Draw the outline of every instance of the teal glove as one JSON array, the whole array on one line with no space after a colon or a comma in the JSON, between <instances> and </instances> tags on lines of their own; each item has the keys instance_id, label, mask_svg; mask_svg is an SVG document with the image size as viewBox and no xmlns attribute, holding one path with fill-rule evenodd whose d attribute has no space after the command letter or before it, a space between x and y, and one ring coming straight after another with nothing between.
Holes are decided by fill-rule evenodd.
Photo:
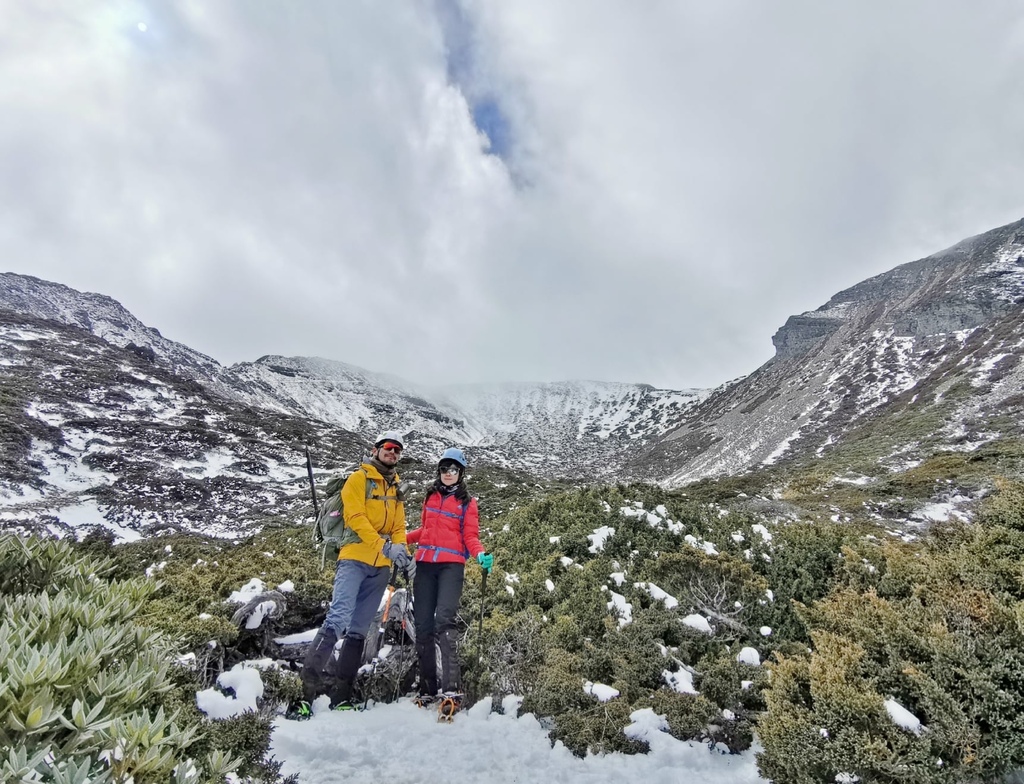
<instances>
[{"instance_id":1,"label":"teal glove","mask_svg":"<svg viewBox=\"0 0 1024 784\"><path fill-rule=\"evenodd\" d=\"M485 552L477 555L477 560L483 570L489 573L493 566L493 555Z\"/></svg>"}]
</instances>

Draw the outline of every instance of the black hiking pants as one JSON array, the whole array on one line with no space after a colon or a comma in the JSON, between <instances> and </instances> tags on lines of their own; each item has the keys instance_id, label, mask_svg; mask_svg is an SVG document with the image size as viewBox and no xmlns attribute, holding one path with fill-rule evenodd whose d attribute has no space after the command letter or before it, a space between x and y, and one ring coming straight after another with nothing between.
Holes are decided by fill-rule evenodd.
<instances>
[{"instance_id":1,"label":"black hiking pants","mask_svg":"<svg viewBox=\"0 0 1024 784\"><path fill-rule=\"evenodd\" d=\"M458 691L460 687L460 669L457 647L457 630L454 624L464 584L464 563L435 563L418 561L414 581L414 615L416 631L416 644L420 673L420 694L434 695L441 691ZM440 668L440 682L437 676Z\"/></svg>"}]
</instances>

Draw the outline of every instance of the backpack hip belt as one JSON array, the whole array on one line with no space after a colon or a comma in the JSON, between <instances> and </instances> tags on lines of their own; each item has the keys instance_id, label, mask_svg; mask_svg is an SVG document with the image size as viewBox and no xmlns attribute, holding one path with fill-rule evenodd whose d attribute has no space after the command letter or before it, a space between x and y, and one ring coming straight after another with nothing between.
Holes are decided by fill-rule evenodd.
<instances>
[{"instance_id":1,"label":"backpack hip belt","mask_svg":"<svg viewBox=\"0 0 1024 784\"><path fill-rule=\"evenodd\" d=\"M468 549L461 551L457 551L453 549L432 545L418 545L418 549L429 550L434 551L433 558L429 559L416 559L418 560L436 562L439 554L442 552L452 554L461 557L465 559L469 557L469 553Z\"/></svg>"}]
</instances>

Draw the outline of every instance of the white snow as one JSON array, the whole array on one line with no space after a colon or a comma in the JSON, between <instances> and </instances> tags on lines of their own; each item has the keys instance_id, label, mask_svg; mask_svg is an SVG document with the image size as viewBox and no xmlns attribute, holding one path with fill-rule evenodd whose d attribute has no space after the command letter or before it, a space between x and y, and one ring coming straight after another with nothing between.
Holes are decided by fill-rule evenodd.
<instances>
[{"instance_id":1,"label":"white snow","mask_svg":"<svg viewBox=\"0 0 1024 784\"><path fill-rule=\"evenodd\" d=\"M276 606L274 601L268 600L260 603L254 608L246 620L245 628L250 630L259 628L265 617L272 613Z\"/></svg>"},{"instance_id":2,"label":"white snow","mask_svg":"<svg viewBox=\"0 0 1024 784\"><path fill-rule=\"evenodd\" d=\"M601 702L606 702L620 695L619 691L608 685L589 681L585 681L583 685L583 690L586 694L594 696Z\"/></svg>"},{"instance_id":3,"label":"white snow","mask_svg":"<svg viewBox=\"0 0 1024 784\"><path fill-rule=\"evenodd\" d=\"M890 717L894 723L916 735L921 735L926 729L917 717L893 699L891 698L884 701L884 705Z\"/></svg>"},{"instance_id":4,"label":"white snow","mask_svg":"<svg viewBox=\"0 0 1024 784\"><path fill-rule=\"evenodd\" d=\"M106 520L98 504L92 500L84 500L76 504L55 509L54 514L64 523L74 528L87 529L92 526L99 526L109 530L115 535L115 543L121 543L135 541L141 538L140 534L134 530Z\"/></svg>"},{"instance_id":5,"label":"white snow","mask_svg":"<svg viewBox=\"0 0 1024 784\"><path fill-rule=\"evenodd\" d=\"M256 711L258 698L262 697L264 689L260 671L248 663L243 662L234 666L231 670L221 673L216 682L222 687L234 690L236 696L230 696L211 688L196 693L197 707L212 719L221 719L236 716L248 711Z\"/></svg>"},{"instance_id":6,"label":"white snow","mask_svg":"<svg viewBox=\"0 0 1024 784\"><path fill-rule=\"evenodd\" d=\"M682 623L698 631L708 634L713 634L713 630L707 618L698 614L691 614L682 619Z\"/></svg>"},{"instance_id":7,"label":"white snow","mask_svg":"<svg viewBox=\"0 0 1024 784\"><path fill-rule=\"evenodd\" d=\"M602 551L607 538L615 534L615 528L608 526L599 526L592 534L588 534L587 537L592 543L588 549L591 553L598 553Z\"/></svg>"},{"instance_id":8,"label":"white snow","mask_svg":"<svg viewBox=\"0 0 1024 784\"><path fill-rule=\"evenodd\" d=\"M266 591L266 584L258 578L252 578L249 582L238 590L233 592L226 601L233 603L245 603L259 594Z\"/></svg>"},{"instance_id":9,"label":"white snow","mask_svg":"<svg viewBox=\"0 0 1024 784\"><path fill-rule=\"evenodd\" d=\"M718 555L718 551L714 544L711 542L703 540L699 540L691 534L687 534L684 538L685 542L696 549L701 549L709 555Z\"/></svg>"},{"instance_id":10,"label":"white snow","mask_svg":"<svg viewBox=\"0 0 1024 784\"><path fill-rule=\"evenodd\" d=\"M970 499L959 497L947 502L936 502L928 504L914 512L911 516L914 519L922 519L934 522L942 522L947 521L954 517L964 521L969 520L969 515L957 509L957 502L963 503Z\"/></svg>"},{"instance_id":11,"label":"white snow","mask_svg":"<svg viewBox=\"0 0 1024 784\"><path fill-rule=\"evenodd\" d=\"M695 689L693 679L693 673L687 669L682 667L674 673L667 670L662 670L662 676L666 683L676 692L690 694L698 694L699 692Z\"/></svg>"},{"instance_id":12,"label":"white snow","mask_svg":"<svg viewBox=\"0 0 1024 784\"><path fill-rule=\"evenodd\" d=\"M617 784L634 781L657 784L750 784L763 781L758 775L754 757L756 748L737 756L710 751L703 744L678 741L666 732L666 721L648 708L634 712L621 732L650 744L650 753L635 755L611 754L576 757L559 741L552 746L547 731L531 713L515 718L522 698L508 697L501 703L505 714L490 712L490 700L482 700L449 724L438 724L434 711L423 711L407 700L373 706L365 712L329 712L319 703L311 720L304 722L277 720L270 753L282 763L282 775L298 774L303 784L344 784L376 781L397 784L435 784L442 769L444 781L487 782L497 784L549 784L556 782Z\"/></svg>"},{"instance_id":13,"label":"white snow","mask_svg":"<svg viewBox=\"0 0 1024 784\"><path fill-rule=\"evenodd\" d=\"M619 626L624 626L628 624L632 621L632 604L626 601L624 596L613 591L610 591L611 601L607 603L608 609L614 612L618 617Z\"/></svg>"},{"instance_id":14,"label":"white snow","mask_svg":"<svg viewBox=\"0 0 1024 784\"><path fill-rule=\"evenodd\" d=\"M770 542L772 539L772 535L763 524L755 524L751 526L752 531L759 534L764 542Z\"/></svg>"},{"instance_id":15,"label":"white snow","mask_svg":"<svg viewBox=\"0 0 1024 784\"><path fill-rule=\"evenodd\" d=\"M662 601L667 609L672 609L678 606L678 600L653 583L646 583L640 582L633 584L636 588L647 591L655 601Z\"/></svg>"},{"instance_id":16,"label":"white snow","mask_svg":"<svg viewBox=\"0 0 1024 784\"><path fill-rule=\"evenodd\" d=\"M313 641L319 629L317 627L306 631L280 637L274 638L274 642L280 645L290 645Z\"/></svg>"},{"instance_id":17,"label":"white snow","mask_svg":"<svg viewBox=\"0 0 1024 784\"><path fill-rule=\"evenodd\" d=\"M747 646L742 648L736 658L738 662L754 666L760 666L761 663L760 654L755 648Z\"/></svg>"}]
</instances>

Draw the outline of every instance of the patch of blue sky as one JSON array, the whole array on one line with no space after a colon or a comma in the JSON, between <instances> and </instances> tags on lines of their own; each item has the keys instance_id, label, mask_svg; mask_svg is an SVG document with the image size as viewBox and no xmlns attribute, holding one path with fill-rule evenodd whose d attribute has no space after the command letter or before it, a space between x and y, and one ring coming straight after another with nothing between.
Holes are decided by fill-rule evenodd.
<instances>
[{"instance_id":1,"label":"patch of blue sky","mask_svg":"<svg viewBox=\"0 0 1024 784\"><path fill-rule=\"evenodd\" d=\"M513 129L508 117L501 105L500 98L482 75L480 71L473 26L457 0L436 0L436 8L444 40L447 57L447 76L450 83L458 87L466 98L475 126L489 139L488 152L506 161L512 149Z\"/></svg>"},{"instance_id":2,"label":"patch of blue sky","mask_svg":"<svg viewBox=\"0 0 1024 784\"><path fill-rule=\"evenodd\" d=\"M471 110L474 122L479 130L486 135L490 143L488 152L504 160L511 150L511 127L497 100L491 97L471 102Z\"/></svg>"}]
</instances>

